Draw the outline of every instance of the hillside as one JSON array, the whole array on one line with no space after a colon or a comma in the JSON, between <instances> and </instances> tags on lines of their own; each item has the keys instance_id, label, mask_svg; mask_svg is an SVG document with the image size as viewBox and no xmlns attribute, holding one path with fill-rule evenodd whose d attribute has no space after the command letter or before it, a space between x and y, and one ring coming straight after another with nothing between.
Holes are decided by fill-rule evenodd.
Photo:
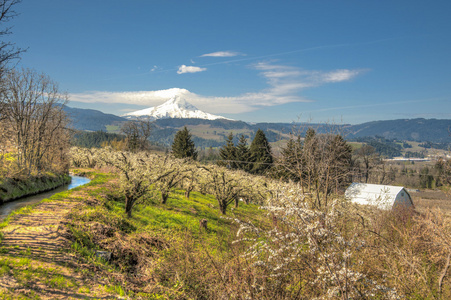
<instances>
[{"instance_id":1,"label":"hillside","mask_svg":"<svg viewBox=\"0 0 451 300\"><path fill-rule=\"evenodd\" d=\"M355 137L377 136L381 136L388 139L393 139L411 141L424 142L447 143L451 142L451 139L449 130L451 127L451 120L428 119L419 118L415 119L404 119L394 120L376 121L350 126L344 126L349 133L348 137L357 138Z\"/></svg>"},{"instance_id":2,"label":"hillside","mask_svg":"<svg viewBox=\"0 0 451 300\"><path fill-rule=\"evenodd\" d=\"M242 134L250 140L258 129L264 130L270 143L288 138L289 133L294 132L303 134L310 126L320 133L331 132L344 134L349 140L364 137L383 137L387 139L395 139L401 141L409 141L437 143L446 144L451 142L451 137L449 131L451 127L451 120L425 119L407 119L376 121L353 125L346 124L342 125L335 125L311 123L250 123L225 119L217 119L213 120L196 118L166 118L154 120L155 125L152 137L152 141L165 145L170 145L176 132L184 126L188 127L192 132L194 140L199 147L216 147L222 145L227 135L231 132L235 134ZM105 114L96 110L64 107L72 120L72 125L75 129L93 131L99 130L116 132L120 125L128 120L111 114Z\"/></svg>"},{"instance_id":3,"label":"hillside","mask_svg":"<svg viewBox=\"0 0 451 300\"><path fill-rule=\"evenodd\" d=\"M100 111L91 109L72 108L64 105L64 110L67 114L71 121L71 125L74 129L78 130L87 131L107 131L107 126L114 125L118 125L123 122L128 121L121 117L111 114L106 114Z\"/></svg>"}]
</instances>

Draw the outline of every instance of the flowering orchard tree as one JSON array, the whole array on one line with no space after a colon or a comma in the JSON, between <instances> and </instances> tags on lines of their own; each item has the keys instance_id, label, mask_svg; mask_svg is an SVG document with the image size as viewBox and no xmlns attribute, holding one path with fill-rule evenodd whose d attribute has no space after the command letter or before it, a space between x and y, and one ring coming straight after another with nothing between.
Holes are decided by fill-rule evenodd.
<instances>
[{"instance_id":1,"label":"flowering orchard tree","mask_svg":"<svg viewBox=\"0 0 451 300\"><path fill-rule=\"evenodd\" d=\"M225 216L227 207L236 200L245 188L245 186L242 182L242 178L236 174L238 172L232 172L222 167L212 166L207 167L202 168L208 172L204 175L207 175L208 191L215 196L219 206L220 212Z\"/></svg>"},{"instance_id":2,"label":"flowering orchard tree","mask_svg":"<svg viewBox=\"0 0 451 300\"><path fill-rule=\"evenodd\" d=\"M267 192L267 184L270 180L265 177L252 175L244 171L234 171L234 176L238 177L242 186L237 195L235 199L235 207L238 207L240 201L244 201L245 203L249 203L260 204L264 203L268 195Z\"/></svg>"},{"instance_id":3,"label":"flowering orchard tree","mask_svg":"<svg viewBox=\"0 0 451 300\"><path fill-rule=\"evenodd\" d=\"M191 192L197 189L201 192L200 180L202 169L200 169L199 165L196 163L190 162L192 163L185 163L184 168L184 175L179 185L181 189L185 190L185 196L187 200L189 200Z\"/></svg>"},{"instance_id":4,"label":"flowering orchard tree","mask_svg":"<svg viewBox=\"0 0 451 300\"><path fill-rule=\"evenodd\" d=\"M106 165L115 167L120 172L120 183L121 191L125 197L125 211L130 218L131 216L133 206L143 201L143 196L148 192L152 185L173 173L173 170L161 170L159 162L162 161L160 157L144 152L134 154L129 152L116 152L109 148L104 149L98 150L98 158L106 164Z\"/></svg>"},{"instance_id":5,"label":"flowering orchard tree","mask_svg":"<svg viewBox=\"0 0 451 300\"><path fill-rule=\"evenodd\" d=\"M154 185L156 189L160 191L161 195L161 200L162 204L166 203L170 193L172 189L176 187L183 179L185 175L184 161L180 159L177 159L171 156L167 155L163 157L161 156L154 160L157 164L157 166L153 166L162 174L167 174L157 180L156 180Z\"/></svg>"},{"instance_id":6,"label":"flowering orchard tree","mask_svg":"<svg viewBox=\"0 0 451 300\"><path fill-rule=\"evenodd\" d=\"M340 202L336 200L331 202L327 210L312 209L308 201L304 201L304 195L301 188L294 184L279 184L276 191L272 191L273 198L268 199L267 205L262 208L268 211L273 217L273 227L269 230L263 230L247 222L236 220L240 225L237 235L239 239L234 243L246 243L246 250L243 256L250 267L252 278L248 279L254 284L248 286L248 294L257 297L269 290L277 290L287 298L294 298L301 293L324 298L336 298L347 299L380 297L386 299L398 299L397 291L387 287L367 276L361 266L361 259L357 254L361 248L365 246L365 242L361 238L361 232L352 228L344 230L337 225L344 211L340 209Z\"/></svg>"},{"instance_id":7,"label":"flowering orchard tree","mask_svg":"<svg viewBox=\"0 0 451 300\"><path fill-rule=\"evenodd\" d=\"M97 164L98 163L96 153L96 149L81 148L77 147L72 147L70 150L70 155L72 162L71 162L74 167L79 167L94 168Z\"/></svg>"}]
</instances>

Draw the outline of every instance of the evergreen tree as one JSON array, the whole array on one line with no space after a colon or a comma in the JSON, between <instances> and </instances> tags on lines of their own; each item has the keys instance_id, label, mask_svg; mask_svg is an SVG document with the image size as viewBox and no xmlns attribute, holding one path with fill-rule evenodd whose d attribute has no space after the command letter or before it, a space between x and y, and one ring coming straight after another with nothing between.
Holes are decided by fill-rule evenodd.
<instances>
[{"instance_id":1,"label":"evergreen tree","mask_svg":"<svg viewBox=\"0 0 451 300\"><path fill-rule=\"evenodd\" d=\"M197 158L198 153L195 147L195 145L191 138L191 135L189 131L186 126L183 129L178 131L175 136L174 139L172 146L172 151L173 155L177 158L190 158L194 160L198 159Z\"/></svg>"},{"instance_id":2,"label":"evergreen tree","mask_svg":"<svg viewBox=\"0 0 451 300\"><path fill-rule=\"evenodd\" d=\"M298 134L296 141L292 136L283 149L282 147L281 156L281 161L280 166L278 171L279 175L285 178L290 179L296 181L300 181L302 176L304 176L304 162L302 150L302 145L301 140Z\"/></svg>"},{"instance_id":3,"label":"evergreen tree","mask_svg":"<svg viewBox=\"0 0 451 300\"><path fill-rule=\"evenodd\" d=\"M250 156L249 147L247 143L247 139L242 134L239 139L239 141L236 147L236 164L237 168L245 171L249 171L251 166L250 161L249 163Z\"/></svg>"},{"instance_id":4,"label":"evergreen tree","mask_svg":"<svg viewBox=\"0 0 451 300\"><path fill-rule=\"evenodd\" d=\"M250 146L249 153L250 151L250 161L252 161L252 167L250 172L254 174L262 174L270 168L271 168L273 162L273 158L271 152L271 148L267 139L264 133L261 129L258 129L254 138Z\"/></svg>"},{"instance_id":5,"label":"evergreen tree","mask_svg":"<svg viewBox=\"0 0 451 300\"><path fill-rule=\"evenodd\" d=\"M225 166L229 168L236 169L236 152L237 150L234 144L233 139L233 133L231 132L228 136L227 140L225 145L220 148L219 152L220 158L220 162L219 160L218 165L223 166Z\"/></svg>"},{"instance_id":6,"label":"evergreen tree","mask_svg":"<svg viewBox=\"0 0 451 300\"><path fill-rule=\"evenodd\" d=\"M319 140L314 129L308 128L305 135L303 146L303 162L302 160L303 168L303 173L305 173L305 178L307 182L308 187L308 191L311 192L312 190L312 186L315 180L318 176L318 166L316 162L320 160L319 146Z\"/></svg>"},{"instance_id":7,"label":"evergreen tree","mask_svg":"<svg viewBox=\"0 0 451 300\"><path fill-rule=\"evenodd\" d=\"M335 189L335 193L338 193L338 189L346 187L351 183L351 170L350 170L352 158L352 147L346 142L342 136L337 134L330 137L328 140L326 149L328 161L327 163L328 167L328 177L333 181L329 186L328 192L332 191L332 189Z\"/></svg>"}]
</instances>

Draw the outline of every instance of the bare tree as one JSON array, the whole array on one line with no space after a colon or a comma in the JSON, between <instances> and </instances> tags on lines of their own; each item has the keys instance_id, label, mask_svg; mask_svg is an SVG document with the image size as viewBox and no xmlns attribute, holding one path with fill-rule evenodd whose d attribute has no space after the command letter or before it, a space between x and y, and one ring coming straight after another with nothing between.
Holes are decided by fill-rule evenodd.
<instances>
[{"instance_id":1,"label":"bare tree","mask_svg":"<svg viewBox=\"0 0 451 300\"><path fill-rule=\"evenodd\" d=\"M17 16L17 14L14 9L15 5L22 1L20 0L0 0L0 35L1 39L0 44L0 77L2 77L7 68L9 62L15 59L18 59L20 54L25 50L15 47L14 43L6 41L4 37L7 35L11 34L11 28L4 25L13 18Z\"/></svg>"},{"instance_id":2,"label":"bare tree","mask_svg":"<svg viewBox=\"0 0 451 300\"><path fill-rule=\"evenodd\" d=\"M31 70L24 69L20 71L12 70L5 76L4 81L6 87L1 94L1 102L3 107L2 118L2 125L11 130L6 135L13 143L17 149L17 163L19 168L27 170L28 174L33 171L39 172L55 164L68 165L64 154L68 152L69 142L67 127L68 120L63 109L68 100L67 95L59 91L57 84L44 74L40 74ZM66 165L63 169L67 169Z\"/></svg>"},{"instance_id":3,"label":"bare tree","mask_svg":"<svg viewBox=\"0 0 451 300\"><path fill-rule=\"evenodd\" d=\"M342 137L340 134L316 134L315 130L309 128L306 132L304 140L302 143L300 136L294 134L282 152L282 156L279 162L279 169L282 170L281 175L290 180L299 181L302 189L315 197L315 206L319 208L327 206L328 197L332 192L336 193L348 183L349 179L351 159L351 148Z\"/></svg>"},{"instance_id":4,"label":"bare tree","mask_svg":"<svg viewBox=\"0 0 451 300\"><path fill-rule=\"evenodd\" d=\"M127 140L128 150L133 152L147 150L149 147L149 142L148 140L151 135L152 129L152 122L149 120L139 119L141 120L134 120L126 122L121 128L121 132L125 135Z\"/></svg>"},{"instance_id":5,"label":"bare tree","mask_svg":"<svg viewBox=\"0 0 451 300\"><path fill-rule=\"evenodd\" d=\"M370 174L370 172L375 166L379 160L379 157L375 150L375 148L369 145L365 144L360 148L356 150L356 154L359 159L359 160L363 167L363 171L365 183L368 183Z\"/></svg>"}]
</instances>

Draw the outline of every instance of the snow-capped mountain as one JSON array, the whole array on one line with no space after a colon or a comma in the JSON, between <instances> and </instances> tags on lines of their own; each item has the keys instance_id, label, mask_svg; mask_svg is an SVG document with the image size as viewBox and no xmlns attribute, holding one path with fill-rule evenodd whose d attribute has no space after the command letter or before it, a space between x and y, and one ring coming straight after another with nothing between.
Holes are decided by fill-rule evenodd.
<instances>
[{"instance_id":1,"label":"snow-capped mountain","mask_svg":"<svg viewBox=\"0 0 451 300\"><path fill-rule=\"evenodd\" d=\"M212 120L221 119L227 119L227 118L220 116L207 113L200 110L179 96L175 96L164 103L156 107L152 107L145 109L140 110L125 114L122 116L129 119L140 118L160 119L173 118L195 118Z\"/></svg>"}]
</instances>

